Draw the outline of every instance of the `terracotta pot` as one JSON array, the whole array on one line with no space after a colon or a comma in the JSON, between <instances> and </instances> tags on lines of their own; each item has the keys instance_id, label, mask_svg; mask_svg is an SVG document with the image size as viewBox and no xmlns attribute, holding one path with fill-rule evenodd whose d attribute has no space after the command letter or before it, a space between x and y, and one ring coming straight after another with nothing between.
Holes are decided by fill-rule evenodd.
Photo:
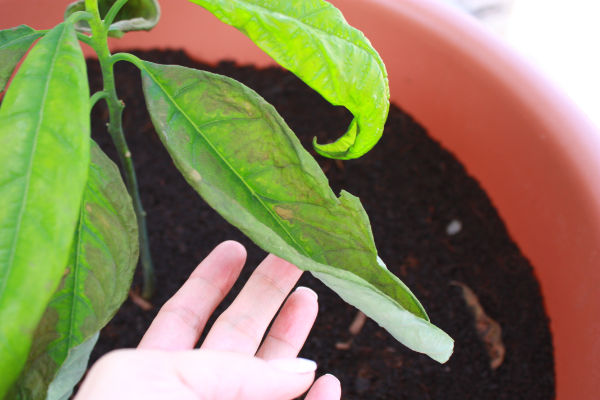
<instances>
[{"instance_id":1,"label":"terracotta pot","mask_svg":"<svg viewBox=\"0 0 600 400\"><path fill-rule=\"evenodd\" d=\"M600 194L600 134L567 99L513 53L468 18L431 0L335 0L350 22L365 32L381 55L388 68L393 101L409 112L462 161L470 173L482 183L504 219L510 232L534 266L542 287L554 337L558 399L596 399L600 390ZM122 40L113 42L113 48L186 48L189 53L206 61L215 61L225 58L264 65L272 61L236 30L222 24L202 9L184 0L162 1L163 18L154 32L129 34ZM60 19L68 0L0 0L0 29L26 22L35 28L47 28Z\"/></svg>"}]
</instances>

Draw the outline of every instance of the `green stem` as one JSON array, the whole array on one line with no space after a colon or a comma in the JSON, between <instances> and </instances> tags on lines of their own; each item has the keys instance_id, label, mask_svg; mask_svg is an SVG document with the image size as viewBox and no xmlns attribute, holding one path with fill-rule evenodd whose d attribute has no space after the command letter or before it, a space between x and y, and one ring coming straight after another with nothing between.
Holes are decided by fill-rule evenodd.
<instances>
[{"instance_id":1,"label":"green stem","mask_svg":"<svg viewBox=\"0 0 600 400\"><path fill-rule=\"evenodd\" d=\"M129 1L127 0L117 0L111 7L105 17L104 21L104 25L107 30L109 29L121 8Z\"/></svg>"},{"instance_id":2,"label":"green stem","mask_svg":"<svg viewBox=\"0 0 600 400\"><path fill-rule=\"evenodd\" d=\"M131 196L138 223L140 246L140 257L143 270L143 281L142 296L147 299L153 295L155 288L155 276L150 251L146 223L146 215L142 205L132 158L124 136L122 124L122 116L124 105L117 95L114 76L113 64L107 42L108 30L100 19L97 0L85 0L86 10L95 17L89 21L92 32L91 45L96 51L101 68L104 87L102 96L107 102L109 113L108 131L117 149L120 162L124 170L125 183Z\"/></svg>"},{"instance_id":3,"label":"green stem","mask_svg":"<svg viewBox=\"0 0 600 400\"><path fill-rule=\"evenodd\" d=\"M79 32L77 32L77 34L78 40L79 40L84 43L91 46L91 37L83 33Z\"/></svg>"},{"instance_id":4,"label":"green stem","mask_svg":"<svg viewBox=\"0 0 600 400\"><path fill-rule=\"evenodd\" d=\"M90 107L89 105L90 110L94 107L97 102L102 99L107 99L108 97L108 93L104 91L97 91L99 92L95 92L90 98Z\"/></svg>"}]
</instances>

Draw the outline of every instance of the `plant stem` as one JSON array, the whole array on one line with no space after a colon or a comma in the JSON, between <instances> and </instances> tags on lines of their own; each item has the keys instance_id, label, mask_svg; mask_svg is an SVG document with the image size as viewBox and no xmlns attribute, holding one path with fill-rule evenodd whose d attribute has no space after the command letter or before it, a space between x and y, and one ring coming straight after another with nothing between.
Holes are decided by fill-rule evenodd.
<instances>
[{"instance_id":1,"label":"plant stem","mask_svg":"<svg viewBox=\"0 0 600 400\"><path fill-rule=\"evenodd\" d=\"M138 223L140 250L140 256L143 272L143 279L142 296L148 300L154 294L155 286L155 275L149 245L146 223L146 215L142 205L132 158L124 136L122 124L122 114L125 107L123 102L118 98L115 85L113 65L107 41L108 33L108 27L104 25L100 17L96 0L85 0L86 10L95 17L89 21L92 32L91 45L96 51L101 68L104 86L103 90L109 113L108 131L115 145L121 165L124 171L125 182L132 199Z\"/></svg>"},{"instance_id":2,"label":"plant stem","mask_svg":"<svg viewBox=\"0 0 600 400\"><path fill-rule=\"evenodd\" d=\"M108 94L104 91L100 91L95 93L90 97L90 107L89 105L90 110L91 112L91 110L99 100L103 99L107 99Z\"/></svg>"},{"instance_id":3,"label":"plant stem","mask_svg":"<svg viewBox=\"0 0 600 400\"><path fill-rule=\"evenodd\" d=\"M121 8L126 4L128 0L117 0L110 9L105 17L104 21L104 25L106 29L109 29Z\"/></svg>"}]
</instances>

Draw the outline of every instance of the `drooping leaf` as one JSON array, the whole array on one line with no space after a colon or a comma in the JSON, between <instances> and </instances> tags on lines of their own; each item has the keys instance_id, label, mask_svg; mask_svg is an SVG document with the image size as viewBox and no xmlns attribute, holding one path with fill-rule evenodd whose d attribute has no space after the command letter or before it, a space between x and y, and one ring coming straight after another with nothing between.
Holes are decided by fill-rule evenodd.
<instances>
[{"instance_id":1,"label":"drooping leaf","mask_svg":"<svg viewBox=\"0 0 600 400\"><path fill-rule=\"evenodd\" d=\"M312 273L332 288L349 303L361 309L402 342L417 351L426 353L439 361L446 361L452 351L453 341L443 331L431 324L421 304L404 284L377 261L377 253L367 216L358 198L344 191L338 199L329 188L327 179L313 158L303 149L298 140L275 110L255 92L230 78L178 66L164 66L143 62L138 64L142 70L143 86L150 115L162 141L170 153L176 165L193 188L226 219L241 230L262 248L283 258Z\"/></svg>"},{"instance_id":2,"label":"drooping leaf","mask_svg":"<svg viewBox=\"0 0 600 400\"><path fill-rule=\"evenodd\" d=\"M136 219L131 200L117 167L94 142L92 146L90 168L79 217L65 274L59 287L52 297L35 333L34 339L26 366L15 388L20 400L45 398L48 387L67 358L71 350L87 340L105 326L126 298L130 286L138 255L138 236ZM75 372L62 369L64 374Z\"/></svg>"},{"instance_id":3,"label":"drooping leaf","mask_svg":"<svg viewBox=\"0 0 600 400\"><path fill-rule=\"evenodd\" d=\"M151 30L158 22L160 18L160 7L157 0L129 0L119 12L110 27L110 31L115 32L123 32L145 30ZM85 11L85 0L77 0L68 6L65 13L65 19L76 11ZM99 0L98 5L101 18L105 17L109 10L116 0ZM76 26L79 31L86 32L90 32L90 28L87 22L82 20Z\"/></svg>"},{"instance_id":4,"label":"drooping leaf","mask_svg":"<svg viewBox=\"0 0 600 400\"><path fill-rule=\"evenodd\" d=\"M20 60L25 54L33 42L42 35L26 25L21 25L14 28L4 30L0 30L0 92L3 91L14 69Z\"/></svg>"},{"instance_id":5,"label":"drooping leaf","mask_svg":"<svg viewBox=\"0 0 600 400\"><path fill-rule=\"evenodd\" d=\"M346 133L334 143L322 145L313 142L316 151L325 156L340 159L350 159L359 157L371 149L381 137L389 108L389 90L386 70L382 60L362 33L348 24L339 10L324 0L306 0L300 1L278 0L189 0L209 10L222 21L239 29L281 65L295 74L334 105L343 105L355 116Z\"/></svg>"},{"instance_id":6,"label":"drooping leaf","mask_svg":"<svg viewBox=\"0 0 600 400\"><path fill-rule=\"evenodd\" d=\"M97 332L84 342L70 349L67 358L59 370L56 377L52 382L49 388L45 400L68 400L72 394L74 387L82 378L86 371L91 353L99 337L99 332Z\"/></svg>"},{"instance_id":7,"label":"drooping leaf","mask_svg":"<svg viewBox=\"0 0 600 400\"><path fill-rule=\"evenodd\" d=\"M51 296L59 283L66 265L88 171L90 138L89 95L85 63L73 26L64 22L53 29L43 37L27 56L6 93L0 111L0 377L0 399L17 377L26 360L33 334Z\"/></svg>"}]
</instances>

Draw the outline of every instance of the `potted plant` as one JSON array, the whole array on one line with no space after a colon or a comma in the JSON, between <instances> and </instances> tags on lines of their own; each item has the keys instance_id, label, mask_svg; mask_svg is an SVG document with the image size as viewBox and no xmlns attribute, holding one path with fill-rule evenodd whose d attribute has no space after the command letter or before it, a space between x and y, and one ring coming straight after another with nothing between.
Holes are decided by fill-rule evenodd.
<instances>
[{"instance_id":1,"label":"potted plant","mask_svg":"<svg viewBox=\"0 0 600 400\"><path fill-rule=\"evenodd\" d=\"M67 385L62 378L84 370L72 362L83 358L101 329L125 297L139 250L145 277L144 296L151 296L154 282L145 221L132 159L122 128L123 103L117 96L113 66L121 60L136 66L142 74L145 100L162 142L186 181L217 211L261 247L311 273L380 324L406 345L444 363L452 353L453 339L430 322L424 308L404 283L388 270L376 251L369 222L360 200L343 190L337 198L329 187L325 175L273 107L251 89L228 77L184 67L151 63L126 52L110 54L108 36L121 36L128 31L152 29L160 17L159 4L153 0L139 2L82 0L67 6L64 22L44 31L22 25L0 31L2 86L6 91L0 110L0 139L3 143L1 189L3 202L0 301L1 372L0 395L11 397L41 397ZM344 136L325 145L312 142L317 153L330 158L354 159L368 152L381 136L389 107L387 75L381 59L361 32L347 24L340 12L328 2L259 4L196 1L227 23L239 28L331 102L344 105L355 117ZM90 110L101 100L109 107L108 131L116 148L126 184L103 152L90 137ZM80 41L90 46L98 58L102 72L103 88L90 94ZM8 80L22 55L25 59L7 88Z\"/></svg>"},{"instance_id":2,"label":"potted plant","mask_svg":"<svg viewBox=\"0 0 600 400\"><path fill-rule=\"evenodd\" d=\"M467 20L429 1L407 1L400 3L377 1L369 2L349 1L336 3L344 12L348 20L366 32L382 55L390 75L392 98L422 121L432 134L458 155L491 195L516 240L532 260L543 289L552 323L556 349L558 398L585 398L597 392L598 379L590 374L598 360L599 337L588 316L598 314L600 304L596 289L600 275L596 267L598 258L595 247L600 235L598 204L600 196L597 189L599 140L596 132L573 107L508 51ZM147 47L166 45L179 46L187 44L190 51L209 61L235 56L240 61L264 64L270 62L261 52L249 50L245 39L200 11L194 11L182 2L171 2L162 8L165 18L152 37L147 35ZM196 18L207 18L204 26L219 33L205 39L205 44L196 36L182 40L175 29L166 27L169 19L182 29L198 23ZM7 11L1 19L3 28L24 22ZM216 42L213 37L244 43L243 50ZM39 18L46 18L50 9L38 4ZM135 41L135 48L143 45L142 33L128 39ZM126 37L118 46L131 47ZM39 24L32 14L29 25ZM5 0L1 5L5 11L10 2ZM189 23L182 22L183 15L189 18Z\"/></svg>"}]
</instances>

